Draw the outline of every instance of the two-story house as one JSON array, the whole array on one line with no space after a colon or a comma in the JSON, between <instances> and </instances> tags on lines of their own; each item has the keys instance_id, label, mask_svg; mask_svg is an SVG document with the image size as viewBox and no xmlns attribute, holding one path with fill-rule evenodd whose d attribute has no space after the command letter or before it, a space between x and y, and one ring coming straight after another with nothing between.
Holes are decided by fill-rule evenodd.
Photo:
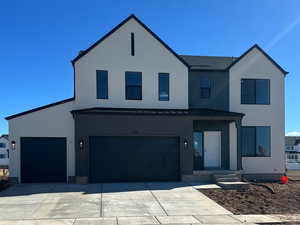
<instances>
[{"instance_id":1,"label":"two-story house","mask_svg":"<svg viewBox=\"0 0 300 225\"><path fill-rule=\"evenodd\" d=\"M1 135L0 138L0 169L7 169L9 164L9 146L8 135Z\"/></svg>"},{"instance_id":2,"label":"two-story house","mask_svg":"<svg viewBox=\"0 0 300 225\"><path fill-rule=\"evenodd\" d=\"M12 147L10 171L11 179L20 182L107 182L134 181L171 181L180 180L199 171L240 171L244 176L255 177L276 178L284 173L284 78L287 73L256 44L239 57L216 57L179 55L175 52L135 16L131 15L98 41L78 55L72 62L74 70L74 97L35 109L7 117L9 124L9 136Z\"/></svg>"}]
</instances>

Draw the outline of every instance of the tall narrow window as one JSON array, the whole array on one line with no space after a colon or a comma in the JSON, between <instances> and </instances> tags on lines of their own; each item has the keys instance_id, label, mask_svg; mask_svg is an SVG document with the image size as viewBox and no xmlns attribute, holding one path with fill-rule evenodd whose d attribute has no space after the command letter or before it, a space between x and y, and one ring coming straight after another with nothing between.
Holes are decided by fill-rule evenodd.
<instances>
[{"instance_id":1,"label":"tall narrow window","mask_svg":"<svg viewBox=\"0 0 300 225\"><path fill-rule=\"evenodd\" d=\"M242 79L241 82L241 104L270 104L270 80L268 79Z\"/></svg>"},{"instance_id":2,"label":"tall narrow window","mask_svg":"<svg viewBox=\"0 0 300 225\"><path fill-rule=\"evenodd\" d=\"M169 74L167 73L159 73L159 100L162 101L169 101Z\"/></svg>"},{"instance_id":3,"label":"tall narrow window","mask_svg":"<svg viewBox=\"0 0 300 225\"><path fill-rule=\"evenodd\" d=\"M134 56L135 54L135 44L134 33L131 33L131 56Z\"/></svg>"},{"instance_id":4,"label":"tall narrow window","mask_svg":"<svg viewBox=\"0 0 300 225\"><path fill-rule=\"evenodd\" d=\"M101 70L97 70L96 75L97 95L97 99L108 99L108 72L106 71Z\"/></svg>"},{"instance_id":5,"label":"tall narrow window","mask_svg":"<svg viewBox=\"0 0 300 225\"><path fill-rule=\"evenodd\" d=\"M142 73L140 72L125 72L126 88L126 100L142 100Z\"/></svg>"},{"instance_id":6,"label":"tall narrow window","mask_svg":"<svg viewBox=\"0 0 300 225\"><path fill-rule=\"evenodd\" d=\"M206 78L202 78L200 81L200 97L203 98L210 98L211 90L211 85L210 80Z\"/></svg>"}]
</instances>

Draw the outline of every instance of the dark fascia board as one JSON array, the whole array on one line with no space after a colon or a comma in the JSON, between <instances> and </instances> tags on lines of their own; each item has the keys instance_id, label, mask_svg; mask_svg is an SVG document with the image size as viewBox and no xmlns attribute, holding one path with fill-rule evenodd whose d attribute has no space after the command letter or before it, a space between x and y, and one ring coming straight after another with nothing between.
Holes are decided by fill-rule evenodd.
<instances>
[{"instance_id":1,"label":"dark fascia board","mask_svg":"<svg viewBox=\"0 0 300 225\"><path fill-rule=\"evenodd\" d=\"M283 69L279 64L275 62L275 60L270 57L258 44L256 44L254 45L245 52L236 60L230 65L229 65L227 69L229 70L231 68L237 63L245 56L251 51L255 48L256 48L266 57L270 60L272 64L276 66L284 75L286 75L289 73Z\"/></svg>"},{"instance_id":2,"label":"dark fascia board","mask_svg":"<svg viewBox=\"0 0 300 225\"><path fill-rule=\"evenodd\" d=\"M146 30L157 40L168 50L181 62L188 68L189 68L189 65L173 50L163 41L153 32L151 31L149 27L148 27L142 22L133 14L132 14L124 20L118 25L100 39L93 44L87 49L85 50L71 61L73 66L74 66L75 62L85 55L91 50L107 38L116 31L123 25L131 19L133 19L136 21Z\"/></svg>"},{"instance_id":3,"label":"dark fascia board","mask_svg":"<svg viewBox=\"0 0 300 225\"><path fill-rule=\"evenodd\" d=\"M227 116L230 117L236 117L241 118L245 116L245 114L243 113L225 111L221 110L207 109L168 109L146 108L105 108L94 107L90 108L87 108L69 111L74 115L77 114L117 114L121 113L128 114L126 113L132 114L136 111L142 111L147 112L144 114L148 116L147 111L151 112L152 111L166 112L170 111L179 112L184 112L186 113L174 114L176 113L162 114L156 114L148 113L151 115L172 115L195 116L197 111L198 110L207 110L211 112L222 113L229 113L231 114ZM92 111L94 110L102 110L103 112ZM115 111L116 112L111 112L111 111ZM208 117L211 118L211 117L212 116Z\"/></svg>"},{"instance_id":4,"label":"dark fascia board","mask_svg":"<svg viewBox=\"0 0 300 225\"><path fill-rule=\"evenodd\" d=\"M68 99L67 99L53 103L43 106L36 108L26 111L13 115L7 117L4 119L8 120L18 117L34 112L48 108L61 104L69 102L74 100L75 98L73 97Z\"/></svg>"}]
</instances>

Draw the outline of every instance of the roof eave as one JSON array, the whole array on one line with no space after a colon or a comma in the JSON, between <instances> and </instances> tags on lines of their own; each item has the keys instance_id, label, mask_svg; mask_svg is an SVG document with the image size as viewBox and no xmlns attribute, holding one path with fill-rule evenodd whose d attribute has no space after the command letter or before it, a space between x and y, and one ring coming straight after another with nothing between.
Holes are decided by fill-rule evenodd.
<instances>
[{"instance_id":1,"label":"roof eave","mask_svg":"<svg viewBox=\"0 0 300 225\"><path fill-rule=\"evenodd\" d=\"M233 62L227 67L227 70L229 70L236 64L245 56L251 51L255 48L256 48L265 56L271 61L273 65L277 67L284 75L285 76L290 72L285 71L277 62L262 49L258 44L255 44L245 52L237 59Z\"/></svg>"},{"instance_id":2,"label":"roof eave","mask_svg":"<svg viewBox=\"0 0 300 225\"><path fill-rule=\"evenodd\" d=\"M84 52L75 57L71 62L73 66L75 65L76 61L77 61L95 47L107 38L117 30L128 21L131 19L133 19L136 21L147 31L158 41L169 51L182 63L189 69L189 67L188 63L184 60L172 49L163 41L148 27L133 14L132 14L124 20L105 35L89 47L88 49L84 50Z\"/></svg>"},{"instance_id":3,"label":"roof eave","mask_svg":"<svg viewBox=\"0 0 300 225\"><path fill-rule=\"evenodd\" d=\"M61 104L69 102L75 100L75 98L73 97L71 98L70 98L60 101L49 104L39 107L29 110L16 114L6 117L5 118L6 120L10 120L27 114L42 110L48 108Z\"/></svg>"}]
</instances>

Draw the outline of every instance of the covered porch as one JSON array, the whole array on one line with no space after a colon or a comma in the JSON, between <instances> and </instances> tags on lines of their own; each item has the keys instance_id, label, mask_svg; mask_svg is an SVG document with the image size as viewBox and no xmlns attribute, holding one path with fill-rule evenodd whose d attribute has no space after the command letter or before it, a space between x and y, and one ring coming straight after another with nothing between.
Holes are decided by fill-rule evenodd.
<instances>
[{"instance_id":1,"label":"covered porch","mask_svg":"<svg viewBox=\"0 0 300 225\"><path fill-rule=\"evenodd\" d=\"M232 112L216 110L211 116L204 116L193 120L193 141L192 145L193 151L193 174L184 176L181 178L186 181L214 181L215 176L219 176L223 175L225 176L240 177L243 168L242 165L241 142L241 122L244 114Z\"/></svg>"}]
</instances>

